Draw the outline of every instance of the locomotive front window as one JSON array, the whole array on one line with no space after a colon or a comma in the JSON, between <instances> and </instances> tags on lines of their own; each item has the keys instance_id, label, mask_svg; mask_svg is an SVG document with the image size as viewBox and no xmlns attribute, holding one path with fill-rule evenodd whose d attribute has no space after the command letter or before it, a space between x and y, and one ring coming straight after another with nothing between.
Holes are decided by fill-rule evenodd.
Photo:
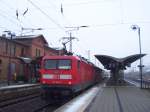
<instances>
[{"instance_id":1,"label":"locomotive front window","mask_svg":"<svg viewBox=\"0 0 150 112\"><path fill-rule=\"evenodd\" d=\"M71 60L63 59L55 60L57 59L48 59L50 60L45 60L44 68L47 69L71 69Z\"/></svg>"},{"instance_id":2,"label":"locomotive front window","mask_svg":"<svg viewBox=\"0 0 150 112\"><path fill-rule=\"evenodd\" d=\"M58 63L58 69L71 69L71 60L59 60Z\"/></svg>"},{"instance_id":3,"label":"locomotive front window","mask_svg":"<svg viewBox=\"0 0 150 112\"><path fill-rule=\"evenodd\" d=\"M57 67L57 60L45 60L45 67L43 68L48 69L56 69Z\"/></svg>"}]
</instances>

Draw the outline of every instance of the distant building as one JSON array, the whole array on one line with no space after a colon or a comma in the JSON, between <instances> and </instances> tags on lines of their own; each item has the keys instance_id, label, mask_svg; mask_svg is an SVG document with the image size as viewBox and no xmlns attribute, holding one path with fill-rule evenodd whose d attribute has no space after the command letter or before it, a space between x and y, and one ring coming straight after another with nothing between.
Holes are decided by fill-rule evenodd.
<instances>
[{"instance_id":1,"label":"distant building","mask_svg":"<svg viewBox=\"0 0 150 112\"><path fill-rule=\"evenodd\" d=\"M4 36L0 36L0 81L6 81L10 82L16 80L17 77L23 77L27 80L25 81L30 81L35 78L36 78L37 73L36 69L38 65L37 62L37 60L41 57L45 55L63 55L63 51L61 50L57 50L50 47L49 47L48 43L42 34L37 36L24 36L16 37L11 39Z\"/></svg>"}]
</instances>

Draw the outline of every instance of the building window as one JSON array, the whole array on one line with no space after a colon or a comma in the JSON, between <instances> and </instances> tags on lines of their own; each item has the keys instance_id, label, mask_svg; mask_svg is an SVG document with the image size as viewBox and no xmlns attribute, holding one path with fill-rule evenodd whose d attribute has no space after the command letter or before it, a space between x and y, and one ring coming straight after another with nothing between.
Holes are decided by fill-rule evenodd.
<instances>
[{"instance_id":1,"label":"building window","mask_svg":"<svg viewBox=\"0 0 150 112\"><path fill-rule=\"evenodd\" d=\"M7 55L8 53L9 55L8 48L8 42L6 40L5 44L6 48L5 46L6 50L5 49Z\"/></svg>"},{"instance_id":2,"label":"building window","mask_svg":"<svg viewBox=\"0 0 150 112\"><path fill-rule=\"evenodd\" d=\"M11 63L11 76L12 74L13 76L16 71L16 64L15 63Z\"/></svg>"},{"instance_id":3,"label":"building window","mask_svg":"<svg viewBox=\"0 0 150 112\"><path fill-rule=\"evenodd\" d=\"M0 75L2 71L2 60L0 58Z\"/></svg>"},{"instance_id":4,"label":"building window","mask_svg":"<svg viewBox=\"0 0 150 112\"><path fill-rule=\"evenodd\" d=\"M39 57L40 55L40 50L36 48L36 57Z\"/></svg>"},{"instance_id":5,"label":"building window","mask_svg":"<svg viewBox=\"0 0 150 112\"><path fill-rule=\"evenodd\" d=\"M4 48L3 45L4 42L3 41L1 37L0 38L0 48ZM3 50L0 50L0 53L3 53Z\"/></svg>"},{"instance_id":6,"label":"building window","mask_svg":"<svg viewBox=\"0 0 150 112\"><path fill-rule=\"evenodd\" d=\"M21 48L21 56L24 56L24 48Z\"/></svg>"},{"instance_id":7,"label":"building window","mask_svg":"<svg viewBox=\"0 0 150 112\"><path fill-rule=\"evenodd\" d=\"M38 49L36 47L36 52L35 56L36 56L38 55L37 51L38 53Z\"/></svg>"},{"instance_id":8,"label":"building window","mask_svg":"<svg viewBox=\"0 0 150 112\"><path fill-rule=\"evenodd\" d=\"M11 55L14 56L15 56L16 52L16 45L13 45L11 49Z\"/></svg>"}]
</instances>

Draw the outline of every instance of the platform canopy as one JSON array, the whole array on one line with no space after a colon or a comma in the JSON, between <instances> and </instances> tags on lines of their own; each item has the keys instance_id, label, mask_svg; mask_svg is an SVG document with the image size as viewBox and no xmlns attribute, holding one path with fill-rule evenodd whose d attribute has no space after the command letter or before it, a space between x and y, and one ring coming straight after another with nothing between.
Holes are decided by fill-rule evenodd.
<instances>
[{"instance_id":1,"label":"platform canopy","mask_svg":"<svg viewBox=\"0 0 150 112\"><path fill-rule=\"evenodd\" d=\"M30 64L32 60L31 58L23 57L18 57L18 59L19 59L26 64Z\"/></svg>"},{"instance_id":2,"label":"platform canopy","mask_svg":"<svg viewBox=\"0 0 150 112\"><path fill-rule=\"evenodd\" d=\"M131 55L124 58L116 58L111 56L105 55L95 55L96 58L102 63L105 68L105 69L110 70L117 68L122 70L126 69L126 67L131 65L131 63L135 62L137 60L146 55L147 54L133 54L135 55Z\"/></svg>"}]
</instances>

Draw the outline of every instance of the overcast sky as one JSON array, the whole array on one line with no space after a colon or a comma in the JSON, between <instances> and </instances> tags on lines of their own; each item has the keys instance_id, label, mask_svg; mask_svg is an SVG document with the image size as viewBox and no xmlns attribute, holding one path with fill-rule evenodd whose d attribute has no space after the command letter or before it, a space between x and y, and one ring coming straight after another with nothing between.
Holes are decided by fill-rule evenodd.
<instances>
[{"instance_id":1,"label":"overcast sky","mask_svg":"<svg viewBox=\"0 0 150 112\"><path fill-rule=\"evenodd\" d=\"M98 54L109 55L120 58L130 55L139 53L138 32L131 29L131 25L136 24L141 28L142 52L147 54L147 56L143 58L143 63L146 65L150 64L150 36L149 38L150 32L150 0L0 0L1 7L0 8L0 17L1 19L0 24L0 28L1 34L5 30L9 30L16 33L16 35L23 33L28 34L43 34L46 39L51 47L57 47L61 46L60 38L65 37L70 35L66 31L72 30L72 36L77 37L80 41L74 40L73 43L73 50L76 54L80 54L88 59L88 55L90 52L90 59L95 63L93 55ZM22 33L21 29L22 28L42 28L45 30L38 31L24 30ZM77 28L64 28L67 27L77 27L85 25L89 27L76 29ZM17 19L16 12L19 14ZM62 13L61 10L61 3L62 5ZM135 65L139 63L136 61Z\"/></svg>"}]
</instances>

